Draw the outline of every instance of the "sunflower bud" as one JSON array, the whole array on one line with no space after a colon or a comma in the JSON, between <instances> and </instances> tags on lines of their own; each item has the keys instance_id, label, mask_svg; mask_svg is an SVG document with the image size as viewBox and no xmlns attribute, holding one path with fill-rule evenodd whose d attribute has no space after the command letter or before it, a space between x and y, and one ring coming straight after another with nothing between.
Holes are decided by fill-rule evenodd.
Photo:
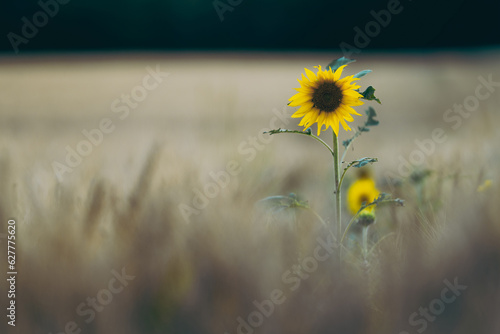
<instances>
[{"instance_id":1,"label":"sunflower bud","mask_svg":"<svg viewBox=\"0 0 500 334\"><path fill-rule=\"evenodd\" d=\"M375 223L375 214L373 210L372 211L365 209L359 215L358 220L358 224L360 224L362 226L367 227L374 223Z\"/></svg>"}]
</instances>

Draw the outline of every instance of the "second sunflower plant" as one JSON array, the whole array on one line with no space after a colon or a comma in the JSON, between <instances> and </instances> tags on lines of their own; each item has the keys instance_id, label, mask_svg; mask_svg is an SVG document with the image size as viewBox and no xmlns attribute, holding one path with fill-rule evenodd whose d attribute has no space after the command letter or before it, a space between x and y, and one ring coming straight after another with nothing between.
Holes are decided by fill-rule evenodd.
<instances>
[{"instance_id":1,"label":"second sunflower plant","mask_svg":"<svg viewBox=\"0 0 500 334\"><path fill-rule=\"evenodd\" d=\"M300 107L291 117L296 118L302 118L298 126L305 126L304 131L283 129L275 129L268 132L269 134L288 133L303 134L315 139L328 149L333 158L334 194L334 199L336 210L336 225L337 229L336 238L342 244L353 222L357 222L365 226L364 233L375 220L374 208L378 204L391 201L402 205L402 200L397 199L393 200L385 193L380 194L375 187L375 183L370 177L353 184L348 195L348 202L352 217L344 230L343 228L341 211L342 185L345 175L350 167L362 167L377 161L377 158L363 158L348 163L341 171L346 153L356 138L364 132L368 132L370 127L378 125L375 111L371 106L366 111L367 119L364 125L359 127L351 138L343 141L344 151L341 156L339 148L339 131L340 123L345 131L351 131L350 126L346 123L354 121L353 115L362 116L353 108L364 104L363 100L381 102L374 95L375 90L371 85L362 92L355 82L372 70L365 70L353 75L341 78L344 68L354 60L343 57L332 62L323 70L321 66L317 66L317 74L306 68L302 78L298 80L300 87L295 89L299 92L289 99L291 107ZM332 127L333 146L328 145L320 136L323 129L325 131ZM317 126L317 135L313 135L311 127L315 122ZM363 247L363 254L366 255L366 237L364 234Z\"/></svg>"}]
</instances>

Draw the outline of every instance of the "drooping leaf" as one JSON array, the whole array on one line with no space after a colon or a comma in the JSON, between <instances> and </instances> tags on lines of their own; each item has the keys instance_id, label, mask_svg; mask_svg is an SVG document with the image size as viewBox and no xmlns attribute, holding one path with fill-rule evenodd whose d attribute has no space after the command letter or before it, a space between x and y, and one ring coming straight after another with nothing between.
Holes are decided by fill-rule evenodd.
<instances>
[{"instance_id":1,"label":"drooping leaf","mask_svg":"<svg viewBox=\"0 0 500 334\"><path fill-rule=\"evenodd\" d=\"M378 161L378 159L376 158L371 158L365 157L351 162L351 166L356 168L360 168L368 164L370 164Z\"/></svg>"},{"instance_id":2,"label":"drooping leaf","mask_svg":"<svg viewBox=\"0 0 500 334\"><path fill-rule=\"evenodd\" d=\"M374 100L380 104L381 104L381 101L377 98L376 98L374 94L375 90L372 86L369 86L365 91L361 93L363 97L361 98L368 100Z\"/></svg>"},{"instance_id":3,"label":"drooping leaf","mask_svg":"<svg viewBox=\"0 0 500 334\"><path fill-rule=\"evenodd\" d=\"M379 124L379 121L374 118L377 116L377 115L374 108L370 107L365 111L368 117L367 121L365 122L365 126L375 126ZM368 129L367 131L369 131Z\"/></svg>"},{"instance_id":4,"label":"drooping leaf","mask_svg":"<svg viewBox=\"0 0 500 334\"><path fill-rule=\"evenodd\" d=\"M273 196L267 197L258 201L255 206L259 213L259 220L267 224L286 223L295 223L296 215L296 211L299 209L309 208L308 202L300 199L293 193L291 193L287 196Z\"/></svg>"},{"instance_id":5,"label":"drooping leaf","mask_svg":"<svg viewBox=\"0 0 500 334\"><path fill-rule=\"evenodd\" d=\"M271 207L278 208L284 208L308 207L308 203L298 198L296 194L291 193L287 196L280 196L282 195L274 196L270 196L265 198L258 201L258 203L266 205Z\"/></svg>"},{"instance_id":6,"label":"drooping leaf","mask_svg":"<svg viewBox=\"0 0 500 334\"><path fill-rule=\"evenodd\" d=\"M348 64L352 62L355 62L355 60L350 59L343 57L333 61L329 64L327 65L327 69L330 68L331 68L334 73L339 67Z\"/></svg>"},{"instance_id":7,"label":"drooping leaf","mask_svg":"<svg viewBox=\"0 0 500 334\"><path fill-rule=\"evenodd\" d=\"M345 148L346 148L360 135L364 132L368 132L370 131L369 127L371 126L375 126L379 124L379 121L373 118L377 116L375 111L372 107L368 107L370 108L364 112L367 114L367 119L365 122L364 126L358 126L358 131L349 139L343 141L342 143Z\"/></svg>"},{"instance_id":8,"label":"drooping leaf","mask_svg":"<svg viewBox=\"0 0 500 334\"><path fill-rule=\"evenodd\" d=\"M369 206L382 204L389 203L394 203L399 206L404 206L404 200L397 198L394 199L390 194L383 192L379 194L378 198L373 201L370 203L366 203L362 205L358 212L359 213Z\"/></svg>"},{"instance_id":9,"label":"drooping leaf","mask_svg":"<svg viewBox=\"0 0 500 334\"><path fill-rule=\"evenodd\" d=\"M354 75L354 78L360 78L373 71L371 70L365 70L361 71Z\"/></svg>"}]
</instances>

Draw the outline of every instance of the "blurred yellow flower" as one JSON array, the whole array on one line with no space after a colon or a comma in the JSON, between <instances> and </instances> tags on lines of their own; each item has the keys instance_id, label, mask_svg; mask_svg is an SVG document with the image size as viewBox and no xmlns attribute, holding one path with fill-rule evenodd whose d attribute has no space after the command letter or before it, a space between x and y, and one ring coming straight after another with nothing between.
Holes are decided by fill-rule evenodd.
<instances>
[{"instance_id":1,"label":"blurred yellow flower","mask_svg":"<svg viewBox=\"0 0 500 334\"><path fill-rule=\"evenodd\" d=\"M318 125L318 137L324 124L326 129L331 126L337 137L339 130L339 121L346 131L352 130L345 121L352 122L353 120L352 114L360 116L351 106L358 106L364 103L359 99L363 96L355 90L361 87L351 82L360 79L350 76L340 79L343 69L346 65L342 65L334 73L331 68L322 71L321 66L314 67L318 69L317 75L305 67L306 76L302 73L302 80L298 79L301 87L295 89L299 92L289 99L291 107L302 106L291 117L296 118L303 117L299 125L307 128L316 122Z\"/></svg>"},{"instance_id":2,"label":"blurred yellow flower","mask_svg":"<svg viewBox=\"0 0 500 334\"><path fill-rule=\"evenodd\" d=\"M377 199L380 193L376 187L375 182L373 179L365 177L357 180L350 186L347 195L347 200L350 212L353 216L358 212L364 201L367 205ZM374 205L364 209L362 212L373 212L375 207Z\"/></svg>"},{"instance_id":3,"label":"blurred yellow flower","mask_svg":"<svg viewBox=\"0 0 500 334\"><path fill-rule=\"evenodd\" d=\"M492 180L490 179L486 179L482 184L478 186L477 191L478 192L483 192L489 188L490 188L492 184Z\"/></svg>"}]
</instances>

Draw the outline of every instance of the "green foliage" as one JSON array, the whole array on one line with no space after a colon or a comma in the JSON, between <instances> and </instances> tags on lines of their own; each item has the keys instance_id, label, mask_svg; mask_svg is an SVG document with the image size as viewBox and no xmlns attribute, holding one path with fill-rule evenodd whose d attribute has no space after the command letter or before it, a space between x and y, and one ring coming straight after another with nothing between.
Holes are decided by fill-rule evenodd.
<instances>
[{"instance_id":1,"label":"green foliage","mask_svg":"<svg viewBox=\"0 0 500 334\"><path fill-rule=\"evenodd\" d=\"M375 92L375 88L372 87L374 86L369 86L364 92L360 92L360 94L364 97L362 97L363 99L372 101L373 100L381 104L381 101L377 98L376 98L374 94Z\"/></svg>"},{"instance_id":2,"label":"green foliage","mask_svg":"<svg viewBox=\"0 0 500 334\"><path fill-rule=\"evenodd\" d=\"M391 195L387 193L380 193L379 197L372 202L365 205L362 205L358 212L359 213L360 212L368 206L377 205L388 203L394 203L399 206L404 206L404 200L397 198L393 199Z\"/></svg>"},{"instance_id":3,"label":"green foliage","mask_svg":"<svg viewBox=\"0 0 500 334\"><path fill-rule=\"evenodd\" d=\"M309 127L306 131L294 130L285 129L277 128L279 129L275 129L268 131L262 132L265 134L269 134L271 135L281 133L296 133L310 135L313 133Z\"/></svg>"},{"instance_id":4,"label":"green foliage","mask_svg":"<svg viewBox=\"0 0 500 334\"><path fill-rule=\"evenodd\" d=\"M270 196L265 198L258 201L261 205L263 205L272 210L277 210L293 208L309 208L308 201L303 200L299 199L295 193L291 193L287 196Z\"/></svg>"},{"instance_id":5,"label":"green foliage","mask_svg":"<svg viewBox=\"0 0 500 334\"><path fill-rule=\"evenodd\" d=\"M354 78L360 78L373 71L371 70L365 70L361 71L354 75Z\"/></svg>"},{"instance_id":6,"label":"green foliage","mask_svg":"<svg viewBox=\"0 0 500 334\"><path fill-rule=\"evenodd\" d=\"M350 63L355 62L355 60L346 58L342 57L338 59L333 61L327 65L327 69L331 68L334 73L340 66L346 65ZM354 75L354 78L360 78L373 71L369 70L363 70Z\"/></svg>"},{"instance_id":7,"label":"green foliage","mask_svg":"<svg viewBox=\"0 0 500 334\"><path fill-rule=\"evenodd\" d=\"M351 162L348 166L352 167L359 168L366 166L367 164L371 164L378 161L378 159L376 158L371 158L365 157Z\"/></svg>"},{"instance_id":8,"label":"green foliage","mask_svg":"<svg viewBox=\"0 0 500 334\"><path fill-rule=\"evenodd\" d=\"M424 170L416 169L411 174L409 178L412 183L417 184L422 183L426 178L432 174L432 170L428 169L422 169Z\"/></svg>"},{"instance_id":9,"label":"green foliage","mask_svg":"<svg viewBox=\"0 0 500 334\"><path fill-rule=\"evenodd\" d=\"M364 209L370 206L389 202L393 202L399 205L403 205L403 201L397 198L393 199L387 193L382 193L377 199L370 203L363 202L360 209L351 220L342 234L341 201L340 202L343 180L350 167L360 168L378 161L377 158L364 157L353 161L347 164L340 176L340 169L350 146L356 138L364 132L369 132L371 127L378 125L377 115L374 108L370 107L365 111L367 117L363 126L359 126L352 137L346 140L342 143L345 148L341 156L339 150L338 134L333 133L333 146L328 145L320 138L312 133L311 128L307 128L305 131L282 129L276 129L265 132L271 135L281 133L293 133L305 135L316 140L326 147L332 155L334 162L334 169L335 185L334 190L335 198L337 229L337 236L342 236L340 243L344 240L351 226L357 219L363 226L367 227L375 221L375 215L371 212L364 212L362 217L358 217ZM294 193L287 196L272 196L259 201L259 205L266 207L268 212L273 216L273 221L277 221L277 213L286 212L293 215L294 210L289 209L302 208L312 211L307 202L298 200ZM371 101L375 101L381 105L381 101L375 96L375 90L372 86L368 86L363 93L357 90L361 95L361 99ZM356 61L343 57L329 63L326 68L336 71L342 66ZM371 70L363 70L352 76L358 79L371 72ZM366 233L364 245L364 254L367 255L367 240L368 236ZM325 225L323 219L316 214L319 220ZM338 258L342 258L341 251Z\"/></svg>"},{"instance_id":10,"label":"green foliage","mask_svg":"<svg viewBox=\"0 0 500 334\"><path fill-rule=\"evenodd\" d=\"M341 239L341 243L343 242L347 235L350 229L353 224L358 218L364 209L368 208L367 207L375 205L376 206L383 204L390 203L394 203L399 206L404 206L404 200L397 198L393 199L391 195L386 193L381 193L377 199L370 203L363 202L359 210L358 211L352 218L348 224Z\"/></svg>"},{"instance_id":11,"label":"green foliage","mask_svg":"<svg viewBox=\"0 0 500 334\"><path fill-rule=\"evenodd\" d=\"M364 126L360 127L358 127L358 131L354 134L354 136L342 142L343 146L347 149L347 147L351 144L353 140L359 136L362 132L366 132L370 131L369 127L373 126L377 126L380 122L374 118L377 116L377 115L374 108L370 107L365 111L365 112L367 116L367 120L365 122Z\"/></svg>"},{"instance_id":12,"label":"green foliage","mask_svg":"<svg viewBox=\"0 0 500 334\"><path fill-rule=\"evenodd\" d=\"M374 108L373 107L369 107L365 112L367 114L368 118L366 122L365 121L365 126L377 126L379 123L379 121L374 118L377 116Z\"/></svg>"},{"instance_id":13,"label":"green foliage","mask_svg":"<svg viewBox=\"0 0 500 334\"><path fill-rule=\"evenodd\" d=\"M279 196L270 196L258 201L255 205L261 221L268 224L291 223L293 224L296 220L296 214L299 209L310 209L308 202L298 198L297 194L291 193L286 196L277 195Z\"/></svg>"},{"instance_id":14,"label":"green foliage","mask_svg":"<svg viewBox=\"0 0 500 334\"><path fill-rule=\"evenodd\" d=\"M343 57L342 57L338 59L333 61L327 65L327 68L331 68L334 73L339 67L351 63L356 61L354 60Z\"/></svg>"}]
</instances>

